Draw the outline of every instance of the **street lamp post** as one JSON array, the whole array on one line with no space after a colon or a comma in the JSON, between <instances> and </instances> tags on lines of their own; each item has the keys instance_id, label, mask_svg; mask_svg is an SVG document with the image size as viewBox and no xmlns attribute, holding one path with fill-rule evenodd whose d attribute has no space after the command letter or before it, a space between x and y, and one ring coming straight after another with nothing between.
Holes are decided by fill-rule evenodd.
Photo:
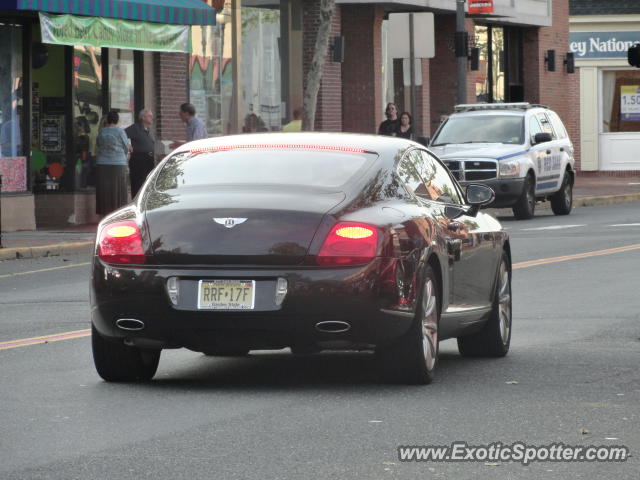
<instances>
[{"instance_id":1,"label":"street lamp post","mask_svg":"<svg viewBox=\"0 0 640 480\"><path fill-rule=\"evenodd\" d=\"M455 51L457 62L457 93L456 100L457 104L462 104L467 102L467 94L466 90L467 82L467 36L465 28L465 14L464 10L465 0L456 0L456 22L455 45Z\"/></svg>"}]
</instances>

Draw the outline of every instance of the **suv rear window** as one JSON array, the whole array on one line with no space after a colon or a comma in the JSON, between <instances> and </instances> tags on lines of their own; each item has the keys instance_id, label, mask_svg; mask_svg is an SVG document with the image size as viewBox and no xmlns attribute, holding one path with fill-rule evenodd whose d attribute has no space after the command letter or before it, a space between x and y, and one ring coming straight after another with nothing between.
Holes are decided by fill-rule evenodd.
<instances>
[{"instance_id":1,"label":"suv rear window","mask_svg":"<svg viewBox=\"0 0 640 480\"><path fill-rule=\"evenodd\" d=\"M524 117L520 115L475 115L473 116L451 116L442 126L433 141L432 146L436 146L448 144L475 143L491 143L524 144Z\"/></svg>"},{"instance_id":2,"label":"suv rear window","mask_svg":"<svg viewBox=\"0 0 640 480\"><path fill-rule=\"evenodd\" d=\"M168 160L156 177L156 189L161 191L199 185L244 184L276 184L331 188L343 185L361 169L369 159L374 160L377 155L369 153L332 152L284 149L241 149L189 154L178 154Z\"/></svg>"}]
</instances>

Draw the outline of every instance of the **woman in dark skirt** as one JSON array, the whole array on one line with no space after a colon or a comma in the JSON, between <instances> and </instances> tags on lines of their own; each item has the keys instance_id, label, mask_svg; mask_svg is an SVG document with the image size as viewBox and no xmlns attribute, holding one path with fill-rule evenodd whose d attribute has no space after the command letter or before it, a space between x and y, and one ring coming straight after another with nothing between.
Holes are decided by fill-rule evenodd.
<instances>
[{"instance_id":1,"label":"woman in dark skirt","mask_svg":"<svg viewBox=\"0 0 640 480\"><path fill-rule=\"evenodd\" d=\"M131 150L130 142L124 130L118 127L119 117L118 112L110 111L106 117L105 124L100 130L96 140L96 156L97 174L96 197L96 213L100 215L106 215L126 204L128 200L128 157Z\"/></svg>"}]
</instances>

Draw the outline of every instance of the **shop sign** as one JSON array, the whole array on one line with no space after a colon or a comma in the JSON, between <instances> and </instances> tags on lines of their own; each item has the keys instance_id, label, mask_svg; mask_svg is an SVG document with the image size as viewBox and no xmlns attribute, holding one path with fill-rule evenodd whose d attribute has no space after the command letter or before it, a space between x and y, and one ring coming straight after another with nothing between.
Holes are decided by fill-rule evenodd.
<instances>
[{"instance_id":1,"label":"shop sign","mask_svg":"<svg viewBox=\"0 0 640 480\"><path fill-rule=\"evenodd\" d=\"M640 85L623 85L621 88L621 101L620 105L621 121L640 121Z\"/></svg>"},{"instance_id":2,"label":"shop sign","mask_svg":"<svg viewBox=\"0 0 640 480\"><path fill-rule=\"evenodd\" d=\"M468 11L469 14L489 14L494 13L494 9L493 0L469 0L469 4Z\"/></svg>"},{"instance_id":3,"label":"shop sign","mask_svg":"<svg viewBox=\"0 0 640 480\"><path fill-rule=\"evenodd\" d=\"M189 52L189 26L165 24L97 17L85 17L70 15L52 15L40 12L39 16L43 42L52 44L75 45L169 52Z\"/></svg>"},{"instance_id":4,"label":"shop sign","mask_svg":"<svg viewBox=\"0 0 640 480\"><path fill-rule=\"evenodd\" d=\"M570 32L569 50L575 54L577 59L616 58L627 58L627 49L640 41L640 32L636 31L632 32Z\"/></svg>"}]
</instances>

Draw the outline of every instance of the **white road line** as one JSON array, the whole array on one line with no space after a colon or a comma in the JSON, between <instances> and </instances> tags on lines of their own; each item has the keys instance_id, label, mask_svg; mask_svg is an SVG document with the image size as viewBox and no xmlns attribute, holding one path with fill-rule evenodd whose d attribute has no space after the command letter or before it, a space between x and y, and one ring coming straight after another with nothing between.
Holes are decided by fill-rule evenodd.
<instances>
[{"instance_id":1,"label":"white road line","mask_svg":"<svg viewBox=\"0 0 640 480\"><path fill-rule=\"evenodd\" d=\"M554 226L540 227L524 229L520 230L522 231L530 231L549 230L558 230L562 229L571 228L583 227L586 225L556 225Z\"/></svg>"},{"instance_id":2,"label":"white road line","mask_svg":"<svg viewBox=\"0 0 640 480\"><path fill-rule=\"evenodd\" d=\"M619 227L636 226L640 226L640 223L631 223L627 224L616 224L608 225L611 227Z\"/></svg>"}]
</instances>

